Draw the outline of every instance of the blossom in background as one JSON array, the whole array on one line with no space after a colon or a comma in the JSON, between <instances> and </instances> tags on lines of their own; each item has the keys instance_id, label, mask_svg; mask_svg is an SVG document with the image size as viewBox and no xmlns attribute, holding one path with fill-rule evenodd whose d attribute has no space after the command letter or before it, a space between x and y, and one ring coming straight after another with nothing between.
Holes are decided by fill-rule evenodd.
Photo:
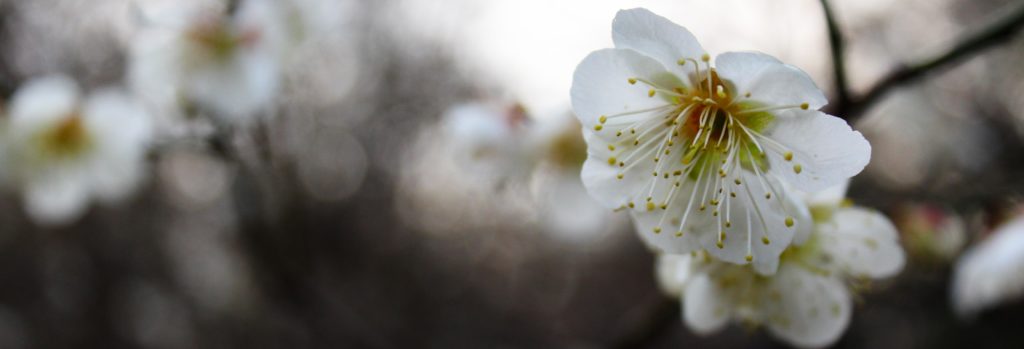
<instances>
[{"instance_id":1,"label":"blossom in background","mask_svg":"<svg viewBox=\"0 0 1024 349\"><path fill-rule=\"evenodd\" d=\"M965 252L955 265L952 283L952 302L955 310L962 316L970 316L999 304L1020 298L1024 293L1024 257L1024 218L1016 218L1000 227L988 238Z\"/></svg>"},{"instance_id":2,"label":"blossom in background","mask_svg":"<svg viewBox=\"0 0 1024 349\"><path fill-rule=\"evenodd\" d=\"M56 224L69 222L82 214L93 197L103 201L112 201L126 197L142 178L144 159L151 132L149 117L140 105L124 93L114 90L101 91L83 98L76 83L64 76L51 76L28 81L12 97L8 119L2 134L2 169L5 181L21 191L29 215L38 222Z\"/></svg>"},{"instance_id":3,"label":"blossom in background","mask_svg":"<svg viewBox=\"0 0 1024 349\"><path fill-rule=\"evenodd\" d=\"M530 134L527 141L527 151L533 153L538 163L531 176L531 190L536 203L536 210L542 224L559 239L574 243L585 243L599 241L604 235L621 227L624 217L609 215L604 207L587 193L580 179L579 172L587 154L586 145L581 134L579 121L567 113L562 115L543 118L531 124Z\"/></svg>"},{"instance_id":4,"label":"blossom in background","mask_svg":"<svg viewBox=\"0 0 1024 349\"><path fill-rule=\"evenodd\" d=\"M762 273L773 273L780 254L809 220L793 202L788 186L805 191L818 191L859 173L870 160L870 144L841 119L817 111L828 102L806 73L764 54L752 52L731 52L718 55L712 68L711 58L688 30L644 9L620 10L613 23L614 48L593 52L577 66L571 91L573 109L583 125L589 153L581 176L590 193L609 208L630 210L640 234L653 248L668 253L684 253L704 249L718 259L741 264L753 262Z\"/></svg>"},{"instance_id":5,"label":"blossom in background","mask_svg":"<svg viewBox=\"0 0 1024 349\"><path fill-rule=\"evenodd\" d=\"M485 175L504 178L528 175L535 165L527 143L530 131L530 119L523 107L517 104L507 105L479 102L473 102L452 106L442 117L442 131L454 149L456 162L465 168Z\"/></svg>"},{"instance_id":6,"label":"blossom in background","mask_svg":"<svg viewBox=\"0 0 1024 349\"><path fill-rule=\"evenodd\" d=\"M207 6L184 6L174 11L160 11L152 18L144 18L148 23L135 39L130 55L129 79L133 88L162 112L173 112L195 107L212 112L213 116L227 122L243 122L272 103L278 91L281 59L285 49L286 27L273 2L264 0L247 0L241 2L238 9L231 15L224 9Z\"/></svg>"},{"instance_id":7,"label":"blossom in background","mask_svg":"<svg viewBox=\"0 0 1024 349\"><path fill-rule=\"evenodd\" d=\"M923 262L936 262L944 264L954 259L965 246L967 239L965 223L961 217L955 213L932 205L908 203L900 206L894 218L904 241L905 246L912 257Z\"/></svg>"},{"instance_id":8,"label":"blossom in background","mask_svg":"<svg viewBox=\"0 0 1024 349\"><path fill-rule=\"evenodd\" d=\"M809 199L814 223L812 235L801 245L792 245L782 254L777 273L765 277L749 267L719 261L702 251L684 255L661 255L658 260L657 273L662 289L673 297L681 296L685 324L697 334L708 334L718 331L732 318L748 324L763 325L775 336L797 347L823 347L835 342L849 324L851 312L851 283L859 279L882 278L892 276L901 270L906 258L898 242L898 234L894 226L884 215L864 208L842 206L839 199Z\"/></svg>"}]
</instances>

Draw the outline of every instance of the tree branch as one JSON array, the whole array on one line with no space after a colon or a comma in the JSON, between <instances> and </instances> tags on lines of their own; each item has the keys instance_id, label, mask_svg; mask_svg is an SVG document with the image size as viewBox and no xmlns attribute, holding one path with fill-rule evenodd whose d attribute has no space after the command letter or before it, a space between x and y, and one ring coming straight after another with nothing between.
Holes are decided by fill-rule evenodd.
<instances>
[{"instance_id":1,"label":"tree branch","mask_svg":"<svg viewBox=\"0 0 1024 349\"><path fill-rule=\"evenodd\" d=\"M896 69L878 82L862 97L850 103L842 112L841 116L850 122L860 117L867 108L877 102L891 90L896 87L912 82L921 77L960 60L967 58L997 44L1007 41L1024 26L1024 3L1019 3L1006 10L1006 14L971 34L964 37L949 49L936 56Z\"/></svg>"},{"instance_id":2,"label":"tree branch","mask_svg":"<svg viewBox=\"0 0 1024 349\"><path fill-rule=\"evenodd\" d=\"M833 74L834 86L837 94L836 109L843 110L850 102L850 97L848 81L846 73L844 41L837 22L828 0L820 0L827 25L831 55L833 62Z\"/></svg>"}]
</instances>

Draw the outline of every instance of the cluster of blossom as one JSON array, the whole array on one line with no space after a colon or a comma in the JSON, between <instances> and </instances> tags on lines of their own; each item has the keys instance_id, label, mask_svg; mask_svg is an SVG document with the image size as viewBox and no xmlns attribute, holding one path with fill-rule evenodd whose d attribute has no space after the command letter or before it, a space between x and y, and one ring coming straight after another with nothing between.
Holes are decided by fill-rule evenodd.
<instances>
[{"instance_id":1,"label":"cluster of blossom","mask_svg":"<svg viewBox=\"0 0 1024 349\"><path fill-rule=\"evenodd\" d=\"M870 144L841 119L818 111L828 101L804 71L757 52L729 52L712 59L688 30L644 9L621 10L611 25L615 48L594 51L577 66L571 92L573 110L582 124L589 154L580 175L590 194L611 209L630 212L639 235L653 250L662 253L659 275L674 296L681 296L687 325L700 334L719 329L729 318L767 326L772 333L792 344L809 348L833 343L847 326L850 314L850 283L859 278L881 278L900 271L905 261L894 226L885 216L870 210L839 205L845 191L845 182L863 169L870 159Z\"/></svg>"},{"instance_id":2,"label":"cluster of blossom","mask_svg":"<svg viewBox=\"0 0 1024 349\"><path fill-rule=\"evenodd\" d=\"M593 235L609 226L609 219L602 207L587 194L578 175L586 156L586 145L579 131L580 124L568 114L543 118L534 118L522 104L475 101L451 106L441 118L442 131L453 152L450 156L457 166L484 182L496 182L498 188L511 183L529 184L531 190L531 204L545 228L560 237L574 240Z\"/></svg>"},{"instance_id":3,"label":"cluster of blossom","mask_svg":"<svg viewBox=\"0 0 1024 349\"><path fill-rule=\"evenodd\" d=\"M146 6L137 2L135 10L141 25L130 48L127 88L114 86L97 90L85 95L71 78L57 74L29 79L12 95L0 135L0 171L5 182L20 192L30 217L42 224L64 224L81 217L93 199L109 202L125 198L145 177L147 155L156 138L164 134L187 115L204 115L217 126L242 124L272 104L277 93L281 66L287 62L287 52L315 30L310 17L311 0L276 1L266 0L244 0L231 9L226 2L169 2Z\"/></svg>"}]
</instances>

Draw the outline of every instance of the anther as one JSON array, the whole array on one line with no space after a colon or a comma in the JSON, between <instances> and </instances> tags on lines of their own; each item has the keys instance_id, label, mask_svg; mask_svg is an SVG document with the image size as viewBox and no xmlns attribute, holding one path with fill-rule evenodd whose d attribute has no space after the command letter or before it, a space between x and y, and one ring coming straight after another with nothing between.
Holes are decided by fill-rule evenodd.
<instances>
[{"instance_id":1,"label":"anther","mask_svg":"<svg viewBox=\"0 0 1024 349\"><path fill-rule=\"evenodd\" d=\"M710 55L706 53L705 53L701 56L701 60L704 62L709 62L710 60Z\"/></svg>"},{"instance_id":2,"label":"anther","mask_svg":"<svg viewBox=\"0 0 1024 349\"><path fill-rule=\"evenodd\" d=\"M658 234L663 230L659 227L655 227L654 229L653 227L653 232L656 234Z\"/></svg>"},{"instance_id":3,"label":"anther","mask_svg":"<svg viewBox=\"0 0 1024 349\"><path fill-rule=\"evenodd\" d=\"M766 199L769 200L771 199L772 195L771 193L766 193L765 196Z\"/></svg>"},{"instance_id":4,"label":"anther","mask_svg":"<svg viewBox=\"0 0 1024 349\"><path fill-rule=\"evenodd\" d=\"M731 227L731 221L726 221L725 223L725 227L727 228Z\"/></svg>"},{"instance_id":5,"label":"anther","mask_svg":"<svg viewBox=\"0 0 1024 349\"><path fill-rule=\"evenodd\" d=\"M807 103L802 103L800 106L801 109L803 110L807 110L809 108L809 104Z\"/></svg>"},{"instance_id":6,"label":"anther","mask_svg":"<svg viewBox=\"0 0 1024 349\"><path fill-rule=\"evenodd\" d=\"M802 166L799 164L797 164L793 166L793 170L796 174L800 174L802 171Z\"/></svg>"},{"instance_id":7,"label":"anther","mask_svg":"<svg viewBox=\"0 0 1024 349\"><path fill-rule=\"evenodd\" d=\"M610 157L608 160L608 164L611 165L615 165L617 163L617 159L614 157Z\"/></svg>"},{"instance_id":8,"label":"anther","mask_svg":"<svg viewBox=\"0 0 1024 349\"><path fill-rule=\"evenodd\" d=\"M683 232L681 231L677 231L675 234L676 237L681 237L683 236Z\"/></svg>"},{"instance_id":9,"label":"anther","mask_svg":"<svg viewBox=\"0 0 1024 349\"><path fill-rule=\"evenodd\" d=\"M655 96L656 92L654 89L650 89L648 92L648 96L651 97Z\"/></svg>"},{"instance_id":10,"label":"anther","mask_svg":"<svg viewBox=\"0 0 1024 349\"><path fill-rule=\"evenodd\" d=\"M724 248L724 246L723 242L720 241L716 243L717 248L722 249Z\"/></svg>"},{"instance_id":11,"label":"anther","mask_svg":"<svg viewBox=\"0 0 1024 349\"><path fill-rule=\"evenodd\" d=\"M749 254L747 255L746 255L745 259L747 262L751 262L753 260L753 256Z\"/></svg>"},{"instance_id":12,"label":"anther","mask_svg":"<svg viewBox=\"0 0 1024 349\"><path fill-rule=\"evenodd\" d=\"M653 211L655 208L655 204L652 202L647 202L646 207L648 211Z\"/></svg>"},{"instance_id":13,"label":"anther","mask_svg":"<svg viewBox=\"0 0 1024 349\"><path fill-rule=\"evenodd\" d=\"M595 125L594 128L595 131L601 131L603 129L603 125L597 124L599 125Z\"/></svg>"},{"instance_id":14,"label":"anther","mask_svg":"<svg viewBox=\"0 0 1024 349\"><path fill-rule=\"evenodd\" d=\"M631 201L632 202L628 202L628 207L631 208L635 208L635 204Z\"/></svg>"},{"instance_id":15,"label":"anther","mask_svg":"<svg viewBox=\"0 0 1024 349\"><path fill-rule=\"evenodd\" d=\"M624 178L624 174L620 173L618 174L617 175L617 179L621 180L622 179Z\"/></svg>"},{"instance_id":16,"label":"anther","mask_svg":"<svg viewBox=\"0 0 1024 349\"><path fill-rule=\"evenodd\" d=\"M637 80L636 78L630 78L627 80L629 84L633 85L636 84Z\"/></svg>"},{"instance_id":17,"label":"anther","mask_svg":"<svg viewBox=\"0 0 1024 349\"><path fill-rule=\"evenodd\" d=\"M769 245L770 243L770 241L768 237L767 236L763 236L761 240L761 242L765 245Z\"/></svg>"},{"instance_id":18,"label":"anther","mask_svg":"<svg viewBox=\"0 0 1024 349\"><path fill-rule=\"evenodd\" d=\"M786 217L785 220L785 225L788 227L792 227L794 224L794 219L791 217Z\"/></svg>"},{"instance_id":19,"label":"anther","mask_svg":"<svg viewBox=\"0 0 1024 349\"><path fill-rule=\"evenodd\" d=\"M685 65L686 61L685 59L681 58L682 59L678 59L677 62L678 65L681 66Z\"/></svg>"},{"instance_id":20,"label":"anther","mask_svg":"<svg viewBox=\"0 0 1024 349\"><path fill-rule=\"evenodd\" d=\"M728 95L727 94L725 91L723 86L718 84L716 94L719 98L727 98Z\"/></svg>"},{"instance_id":21,"label":"anther","mask_svg":"<svg viewBox=\"0 0 1024 349\"><path fill-rule=\"evenodd\" d=\"M784 159L787 161L791 161L793 158L793 153L790 151L786 151L788 152L784 153Z\"/></svg>"},{"instance_id":22,"label":"anther","mask_svg":"<svg viewBox=\"0 0 1024 349\"><path fill-rule=\"evenodd\" d=\"M735 179L734 182L737 185L741 185L742 183L740 179Z\"/></svg>"},{"instance_id":23,"label":"anther","mask_svg":"<svg viewBox=\"0 0 1024 349\"><path fill-rule=\"evenodd\" d=\"M613 151L615 150L615 146L610 144L608 146L609 151Z\"/></svg>"},{"instance_id":24,"label":"anther","mask_svg":"<svg viewBox=\"0 0 1024 349\"><path fill-rule=\"evenodd\" d=\"M602 124L606 123L608 117L603 115L599 117L599 122Z\"/></svg>"}]
</instances>

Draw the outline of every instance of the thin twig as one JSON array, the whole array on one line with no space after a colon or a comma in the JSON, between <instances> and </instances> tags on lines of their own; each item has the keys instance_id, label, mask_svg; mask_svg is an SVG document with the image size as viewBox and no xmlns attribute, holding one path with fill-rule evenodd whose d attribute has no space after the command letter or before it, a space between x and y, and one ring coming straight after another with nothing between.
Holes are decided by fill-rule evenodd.
<instances>
[{"instance_id":1,"label":"thin twig","mask_svg":"<svg viewBox=\"0 0 1024 349\"><path fill-rule=\"evenodd\" d=\"M827 25L831 55L833 63L833 73L834 87L837 94L837 100L834 107L842 111L850 102L849 84L846 73L844 41L836 19L828 0L820 0Z\"/></svg>"},{"instance_id":2,"label":"thin twig","mask_svg":"<svg viewBox=\"0 0 1024 349\"><path fill-rule=\"evenodd\" d=\"M841 116L851 122L860 117L866 109L878 101L894 88L914 81L919 78L940 68L948 67L952 63L964 59L1012 38L1017 31L1024 27L1024 1L1006 10L1006 14L960 40L949 49L936 56L903 67L892 72L878 82L860 98L853 101L842 111Z\"/></svg>"}]
</instances>

